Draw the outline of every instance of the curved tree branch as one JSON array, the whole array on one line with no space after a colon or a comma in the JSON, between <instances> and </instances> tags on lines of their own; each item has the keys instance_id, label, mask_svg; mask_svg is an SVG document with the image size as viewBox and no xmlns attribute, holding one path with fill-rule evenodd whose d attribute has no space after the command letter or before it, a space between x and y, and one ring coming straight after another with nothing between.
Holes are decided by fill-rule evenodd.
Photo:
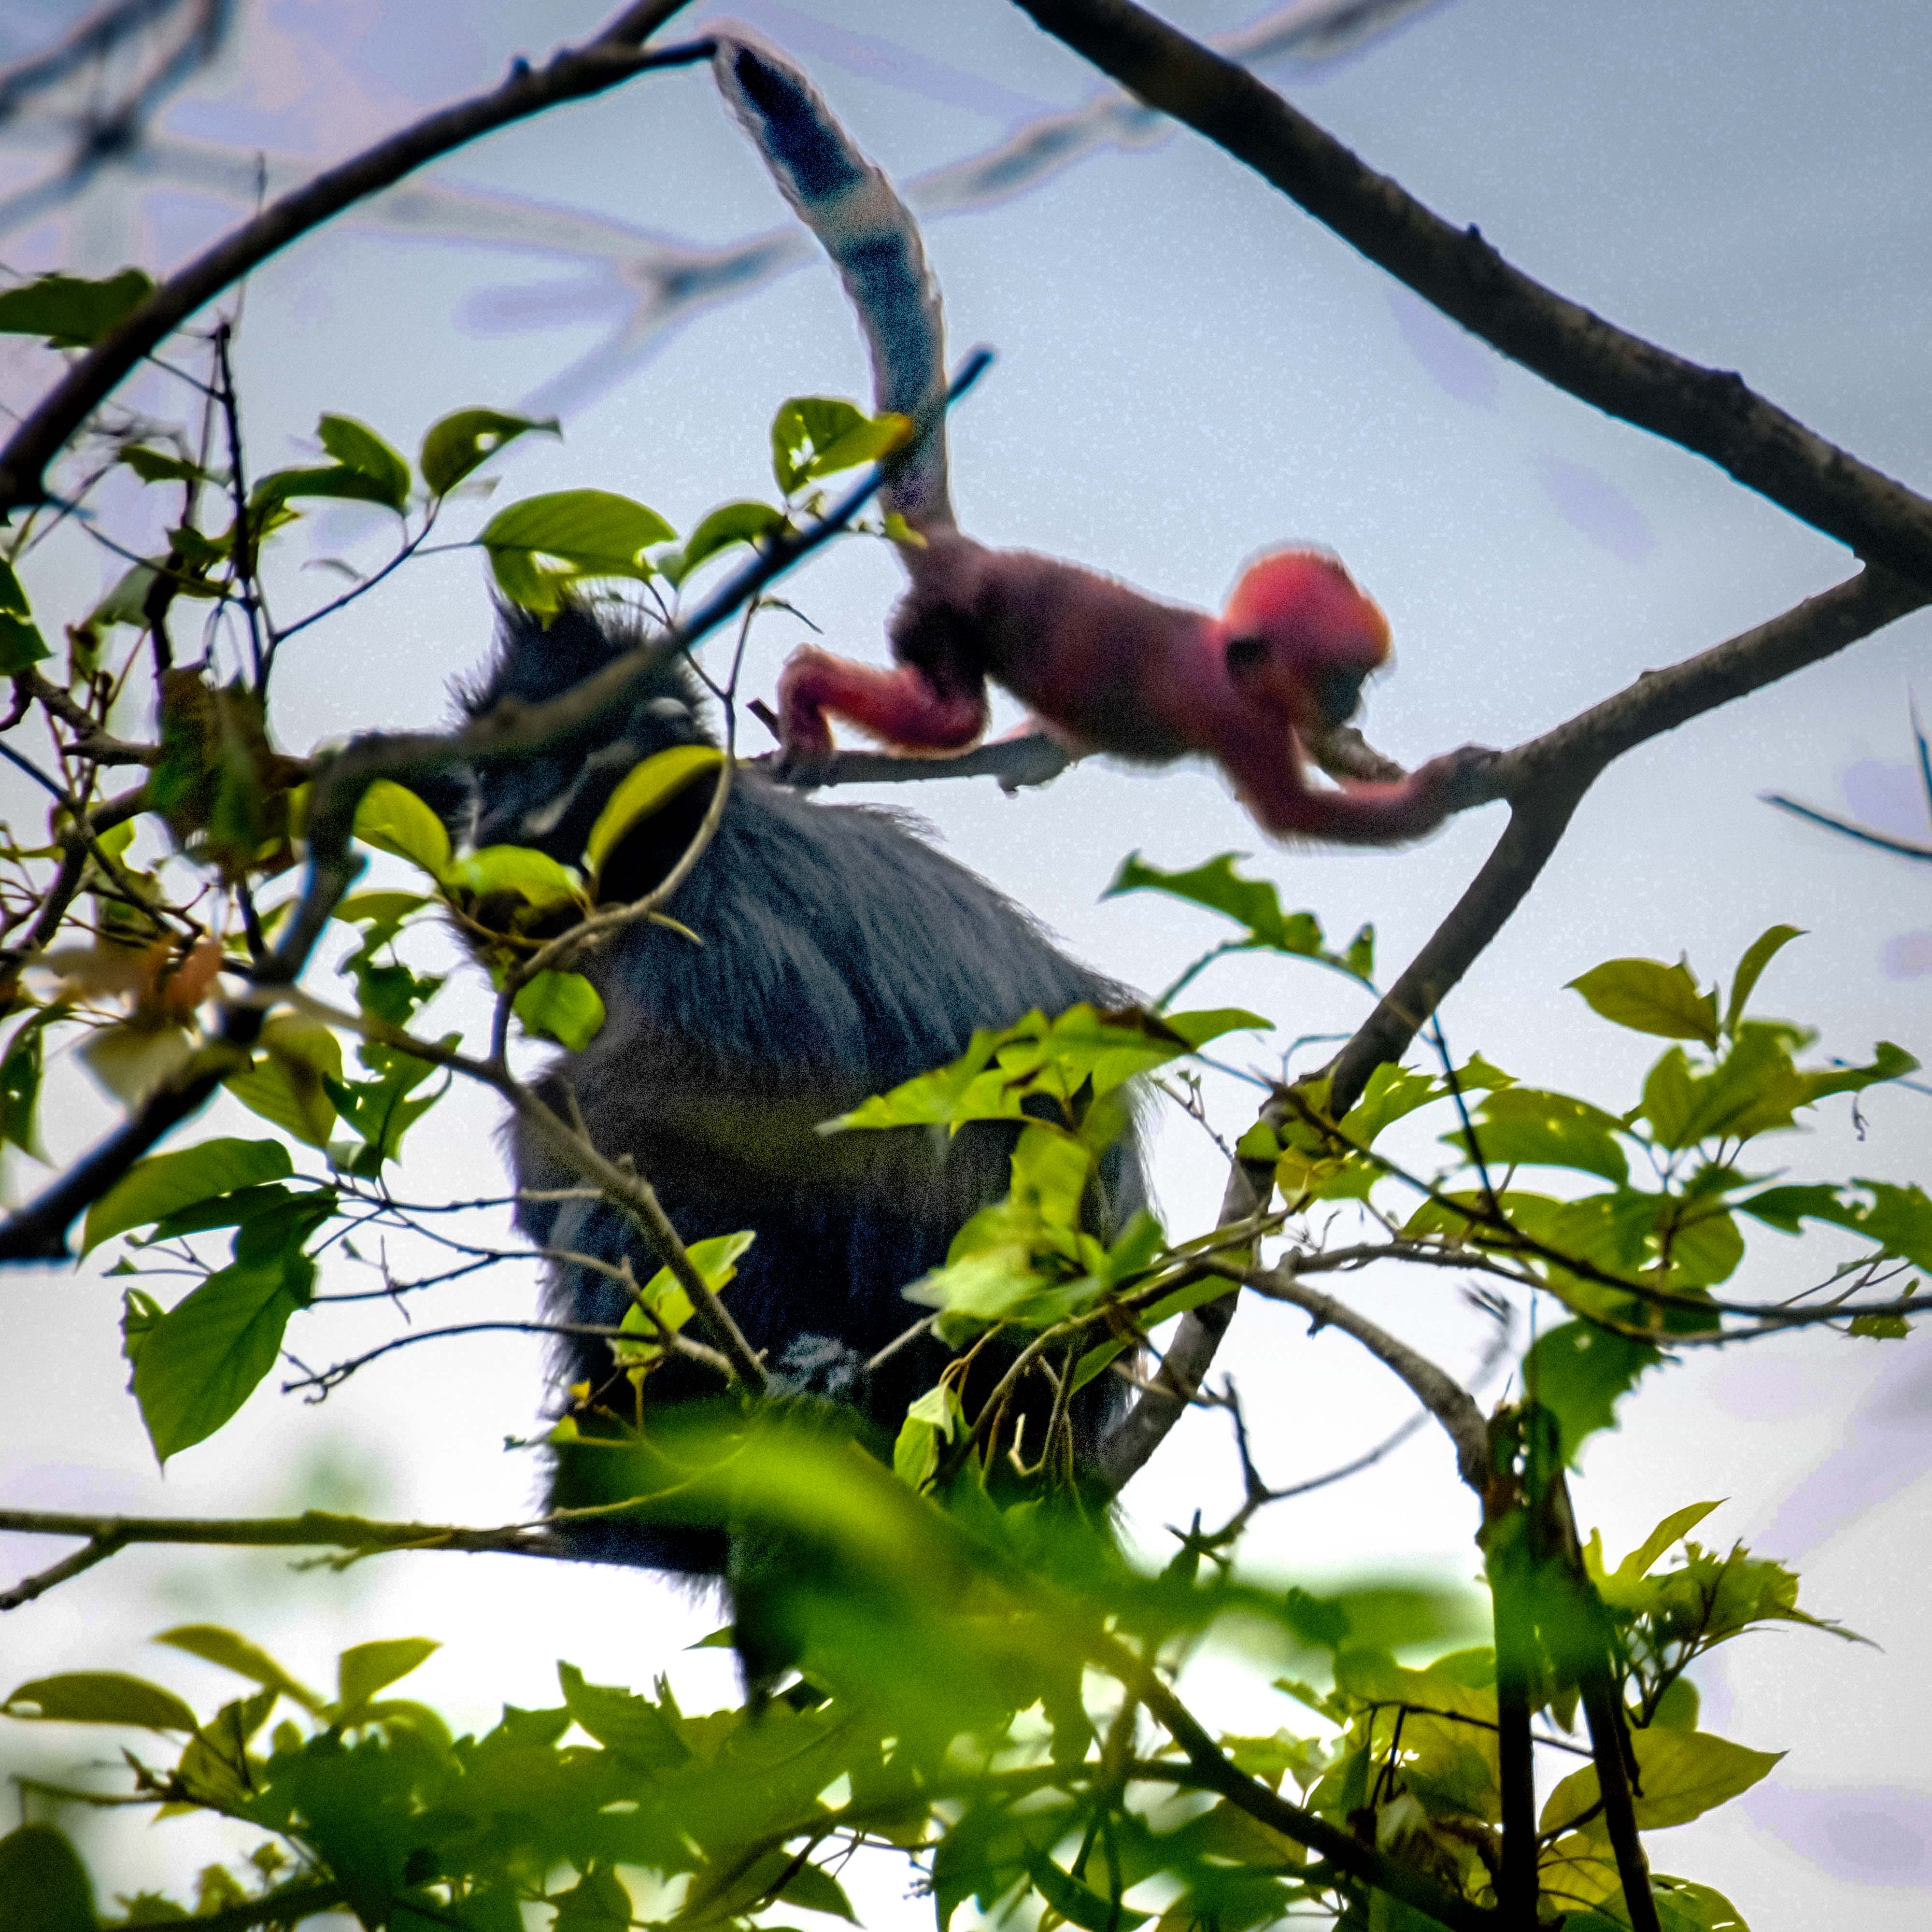
<instances>
[{"instance_id":1,"label":"curved tree branch","mask_svg":"<svg viewBox=\"0 0 1932 1932\"><path fill-rule=\"evenodd\" d=\"M1150 105L1184 122L1250 167L1360 252L1498 350L1594 406L1710 459L1737 481L1867 556L1932 588L1932 502L1826 440L1749 388L1737 373L1711 370L1642 340L1556 292L1507 262L1474 228L1456 229L1358 157L1244 68L1171 27L1131 0L1016 0L1035 22Z\"/></svg>"},{"instance_id":2,"label":"curved tree branch","mask_svg":"<svg viewBox=\"0 0 1932 1932\"><path fill-rule=\"evenodd\" d=\"M1607 764L1637 745L1829 656L1929 601L1927 593L1880 569L1870 568L1764 623L1662 671L1646 673L1620 692L1496 758L1485 776L1487 795L1509 801L1511 816L1501 840L1453 910L1330 1064L1330 1106L1338 1115L1354 1102L1376 1066L1398 1058L1520 905L1558 844L1576 806ZM1183 1318L1156 1383L1110 1432L1098 1459L1102 1485L1111 1496L1143 1466L1198 1392L1233 1312L1232 1294ZM1222 1222L1246 1217L1266 1198L1266 1177L1249 1178L1236 1162L1223 1203Z\"/></svg>"}]
</instances>

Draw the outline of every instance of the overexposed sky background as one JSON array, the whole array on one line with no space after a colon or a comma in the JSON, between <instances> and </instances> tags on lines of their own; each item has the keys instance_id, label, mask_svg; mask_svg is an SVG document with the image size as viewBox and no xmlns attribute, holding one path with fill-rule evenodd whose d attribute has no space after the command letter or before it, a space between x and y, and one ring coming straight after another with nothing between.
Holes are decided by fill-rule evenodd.
<instances>
[{"instance_id":1,"label":"overexposed sky background","mask_svg":"<svg viewBox=\"0 0 1932 1932\"><path fill-rule=\"evenodd\" d=\"M1410 763L1468 740L1507 746L1849 574L1828 541L1676 448L1598 415L1502 362L1233 163L1186 133L1103 151L1030 193L936 220L928 240L956 347L992 343L1000 358L952 432L956 492L967 526L1116 572L1167 597L1215 604L1252 550L1288 537L1333 544L1390 614L1398 662L1370 695L1370 735ZM1267 70L1318 120L1450 220L1474 223L1511 260L1625 326L1714 364L1908 483L1932 480L1932 12L1894 0L1848 14L1779 0L1636 0L1616 10L1448 0L1421 9L1345 59ZM592 484L637 496L682 527L766 484L766 424L785 397L864 393L863 358L836 284L806 254L799 267L656 337L634 327L669 242L701 252L784 232L784 206L716 100L708 73L667 74L506 131L430 170L418 192L346 217L259 271L248 286L238 364L251 463L297 459L323 410L367 420L406 450L436 416L536 398L566 416L506 464L499 500ZM1932 1796L1918 1748L1932 1705L1917 1654L1932 1545L1924 1347L1796 1336L1655 1374L1591 1452L1576 1497L1614 1552L1680 1504L1730 1498L1706 1528L1800 1564L1803 1602L1875 1640L1855 1649L1821 1636L1761 1636L1706 1674L1706 1724L1792 1756L1736 1807L1660 1836L1659 1868L1719 1885L1762 1932L1903 1910L1932 1877ZM1821 1030L1820 1052L1860 1058L1888 1036L1932 1060L1932 910L1924 869L1858 848L1773 812L1777 789L1927 836L1910 766L1907 692L1928 679L1924 614L1743 704L1646 748L1611 769L1518 918L1458 990L1443 1021L1457 1052L1622 1108L1657 1045L1598 1023L1564 987L1578 972L1628 952L1690 961L1707 979L1784 920L1805 928L1758 997ZM527 1338L472 1338L402 1352L316 1406L278 1397L272 1379L216 1440L156 1474L116 1354L116 1287L88 1268L0 1279L10 1342L0 1367L0 1493L9 1503L188 1513L334 1499L386 1514L485 1522L518 1518L535 1472L505 1436L532 1427L541 1349ZM483 1725L502 1702L554 1701L553 1658L620 1683L668 1667L701 1701L720 1659L677 1654L716 1619L647 1579L506 1560L422 1557L294 1577L279 1559L210 1551L129 1552L0 1624L0 1689L46 1668L104 1664L148 1671L201 1700L226 1694L204 1666L136 1647L170 1622L219 1616L314 1678L336 1648L421 1630L446 1640L411 1688ZM250 0L228 52L163 116L136 171L106 170L72 204L0 234L0 262L101 272L182 260L234 223L262 151L272 180L337 159L442 101L582 34L602 10L511 0ZM1232 848L1342 937L1373 920L1391 978L1454 901L1501 828L1498 808L1469 815L1418 850L1342 854L1269 847L1204 770L1156 777L1086 766L1042 793L922 786L909 804L1085 958L1150 990L1219 935L1216 922L1152 897L1100 902L1118 860L1185 866ZM680 19L747 18L812 70L862 146L908 182L1098 92L1095 76L1003 0L910 8L885 0L696 5ZM443 715L449 680L482 654L490 623L482 567L472 553L426 558L291 648L278 672L280 727L290 748L370 724L413 724ZM1402 1561L1468 1576L1473 1508L1432 1435L1356 1480L1264 1514L1250 1541L1258 1564L1315 1583ZM1276 1482L1312 1474L1371 1444L1406 1412L1387 1378L1334 1336L1264 1308L1244 1311L1223 1355L1246 1400L1258 1460ZM1822 1110L1808 1138L1766 1145L1797 1177L1932 1179L1932 1096L1894 1088ZM1155 1550L1197 1505L1212 1520L1239 1487L1224 1420L1191 1418L1126 1496L1132 1527ZM897 567L880 545L841 546L786 592L838 648L877 657ZM1201 1004L1242 1004L1275 1016L1283 1040L1348 1028L1360 1001L1337 980L1277 962L1240 959L1211 969ZM406 1186L418 1198L494 1192L499 1179L487 1100L452 1097L412 1146ZM1483 1339L1451 1284L1402 1276L1361 1286L1364 1306L1459 1369ZM368 566L384 554L379 513L343 508L288 544L278 607L286 614L333 592L298 566L335 550ZM1184 1120L1160 1129L1156 1174L1171 1230L1207 1224L1221 1163ZM44 613L78 614L119 566L77 538L40 552L26 573ZM532 1271L508 1268L440 1293L420 1321L513 1316L528 1308ZM304 1318L290 1344L316 1364L399 1330L381 1305ZM140 1832L103 1832L100 1869L114 1886L186 1868L190 1852ZM65 0L0 3L0 65L46 43L80 13ZM44 119L0 125L0 196L28 188L55 164ZM1734 1288L1770 1294L1798 1285L1792 1244L1756 1235ZM46 1124L50 1149L70 1156L107 1124L104 1103L56 1082L69 1102ZM100 1741L0 1732L0 1766L76 1763ZM0 340L0 398L14 408L47 379L40 352ZM1170 0L1167 15L1198 32L1254 17L1251 0ZM769 620L754 638L749 688L769 693L794 622ZM898 1904L896 1875L865 1894L869 1923L922 1923L928 1907ZM1210 1088L1218 1124L1238 1132L1252 1097L1233 1082ZM150 374L122 392L182 418L183 394ZM0 1570L40 1566L54 1547L0 1538ZM0 778L0 807L19 826L37 822L32 795ZM431 1010L445 1026L478 1010L472 985ZM1198 1685L1208 1712L1234 1694L1214 1672Z\"/></svg>"}]
</instances>

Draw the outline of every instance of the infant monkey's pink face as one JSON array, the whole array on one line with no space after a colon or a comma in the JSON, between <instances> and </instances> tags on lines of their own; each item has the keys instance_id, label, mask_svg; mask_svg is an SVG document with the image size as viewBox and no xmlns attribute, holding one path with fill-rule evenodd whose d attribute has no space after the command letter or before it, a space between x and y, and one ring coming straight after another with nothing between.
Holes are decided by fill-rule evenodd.
<instances>
[{"instance_id":1,"label":"infant monkey's pink face","mask_svg":"<svg viewBox=\"0 0 1932 1932\"><path fill-rule=\"evenodd\" d=\"M1330 729L1354 714L1363 680L1386 662L1390 652L1390 629L1382 611L1358 586L1340 560L1324 551L1298 549L1275 553L1250 567L1237 584L1222 619L1231 676L1258 700L1280 708L1298 727Z\"/></svg>"}]
</instances>

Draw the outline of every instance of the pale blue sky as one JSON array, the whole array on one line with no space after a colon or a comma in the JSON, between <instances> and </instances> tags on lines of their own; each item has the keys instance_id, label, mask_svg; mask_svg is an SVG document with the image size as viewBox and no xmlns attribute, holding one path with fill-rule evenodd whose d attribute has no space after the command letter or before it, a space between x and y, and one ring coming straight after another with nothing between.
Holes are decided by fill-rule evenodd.
<instances>
[{"instance_id":1,"label":"pale blue sky","mask_svg":"<svg viewBox=\"0 0 1932 1932\"><path fill-rule=\"evenodd\" d=\"M1081 559L1174 598L1216 603L1249 552L1287 536L1332 543L1390 614L1398 663L1370 697L1370 736L1408 761L1472 739L1505 745L1848 574L1844 553L1684 453L1600 416L1466 338L1219 152L1180 134L1141 151L1100 154L1030 195L929 229L956 346L990 341L1000 359L954 427L956 495L978 534ZM1932 12L1908 0L1844 10L1689 0L1604 8L1446 0L1330 69L1276 77L1364 158L1554 286L1680 352L1744 374L1818 430L1910 482L1931 482ZM1653 1378L1628 1430L1594 1446L1577 1504L1616 1548L1698 1496L1732 1498L1708 1528L1804 1562L1807 1604L1886 1644L1883 1654L1804 1636L1754 1640L1711 1688L1706 1721L1758 1748L1798 1748L1750 1804L1660 1839L1657 1862L1730 1891L1758 1932L1899 1908L1932 1877L1932 1810L1917 1745L1932 1713L1916 1642L1932 1546L1922 1341L1888 1348L1814 1337L1687 1365ZM1563 983L1606 956L1689 954L1708 976L1774 920L1806 927L1761 996L1850 1058L1887 1036L1932 1059L1928 979L1887 976L1887 942L1932 927L1924 873L1786 820L1758 801L1768 788L1909 818L1907 688L1932 699L1925 615L1613 767L1527 906L1445 1010L1452 1042L1622 1108L1648 1050L1588 1017ZM406 218L446 239L346 221L268 266L250 284L239 357L256 464L287 460L323 409L362 416L406 448L446 409L530 396L603 343L626 309L634 230L716 247L783 225L784 208L699 70L658 76L464 152L429 178L469 194ZM374 1443L390 1510L489 1522L522 1513L531 1473L497 1445L532 1420L536 1346L472 1340L395 1358L314 1410L262 1391L229 1433L156 1480L112 1354L113 1293L87 1276L4 1281L15 1340L0 1417L0 1493L24 1502L192 1509L232 1504L238 1472L268 1496L327 1444ZM105 180L68 217L0 241L11 266L170 265L234 219L210 161L257 146L312 166L597 22L591 4L273 0L253 9L232 57L166 116L172 172ZM1340 933L1372 919L1391 974L1454 901L1501 826L1494 808L1403 854L1269 850L1212 775L1078 770L1042 794L927 786L912 800L948 842L1111 972L1154 988L1216 934L1214 921L1152 900L1096 901L1126 851L1179 866L1234 848ZM506 495L585 484L638 495L680 524L764 482L764 424L787 394L860 392L863 360L832 277L813 262L584 386L561 444L531 444L506 471ZM638 1579L428 1558L262 1591L257 1623L306 1673L336 1644L419 1628L450 1639L424 1694L544 1702L550 1640L602 1682L641 1681L709 1619ZM1094 78L1002 0L800 0L735 9L799 52L868 151L902 179L986 147L1037 106L1082 101ZM488 631L482 568L466 552L421 563L289 656L283 728L290 742L436 717ZM1402 1398L1368 1363L1266 1311L1244 1312L1230 1347L1268 1474L1284 1480L1340 1460L1402 1418ZM1470 1574L1474 1518L1438 1443L1420 1438L1361 1480L1264 1516L1256 1557L1327 1574L1411 1551ZM272 1567L131 1555L8 1623L15 1670L88 1660ZM1859 1145L1842 1109L1778 1157L1802 1171L1931 1178L1932 1099L1896 1090L1868 1097ZM838 648L876 656L896 566L877 546L846 546L788 592ZM1283 1036L1348 1028L1361 1009L1339 982L1252 960L1214 968L1201 994L1277 1016ZM1191 1420L1126 1500L1144 1536L1234 1490L1224 1428ZM1480 1340L1442 1282L1365 1284L1363 1304L1460 1366ZM489 1185L490 1107L446 1108L410 1185L474 1193ZM1171 1226L1199 1226L1220 1192L1219 1156L1184 1121L1166 1126L1158 1173ZM77 544L40 559L28 581L45 608L92 594L103 566ZM0 10L0 59L76 10L16 0ZM509 1270L439 1317L516 1312L530 1290ZM1170 0L1168 17L1204 32L1252 17L1233 0ZM754 643L754 689L803 632L778 619ZM378 520L342 512L320 527L366 563ZM334 1356L394 1328L367 1316L301 1346ZM1747 1289L1795 1286L1790 1256L1768 1235ZM289 610L324 592L298 545L279 594ZM68 1151L106 1118L88 1102L49 1130ZM0 350L0 395L17 404L34 371ZM1250 1104L1231 1082L1213 1098L1234 1132ZM884 1890L874 1923L923 1915ZM514 247L450 238L495 222ZM0 166L34 167L19 136Z\"/></svg>"}]
</instances>

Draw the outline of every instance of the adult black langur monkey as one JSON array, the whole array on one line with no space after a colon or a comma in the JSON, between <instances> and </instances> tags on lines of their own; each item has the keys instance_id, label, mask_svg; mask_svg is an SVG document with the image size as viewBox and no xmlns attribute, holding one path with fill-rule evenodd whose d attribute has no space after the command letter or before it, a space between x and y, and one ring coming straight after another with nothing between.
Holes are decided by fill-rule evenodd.
<instances>
[{"instance_id":1,"label":"adult black langur monkey","mask_svg":"<svg viewBox=\"0 0 1932 1932\"><path fill-rule=\"evenodd\" d=\"M726 1299L778 1391L834 1400L863 1419L886 1449L912 1400L936 1382L948 1353L929 1334L875 1359L917 1318L901 1291L940 1263L964 1222L1007 1191L1016 1128L982 1122L945 1139L915 1130L820 1137L818 1124L963 1052L974 1031L1082 1003L1119 1006L1131 996L1065 956L1023 910L882 810L818 803L748 768L736 772L716 832L665 910L702 943L651 924L631 924L572 963L598 986L608 1017L592 1042L555 1064L545 1096L580 1115L601 1152L634 1160L684 1240L753 1230ZM733 38L716 44L718 82L789 194L804 184L814 231L834 249L872 352L879 408L923 411L943 353L937 301L910 215L794 68ZM452 823L475 843L530 845L572 863L615 787L638 763L674 746L712 742L690 667L669 660L640 693L628 716L528 758L480 764ZM754 1685L790 1660L746 1615L762 1559L716 1526L586 1516L563 1531L582 1556L699 1576L724 1574L737 1607L741 1655ZM550 620L506 610L494 662L463 696L472 716L508 698L539 702L568 689L640 639L580 603ZM652 1368L637 1397L603 1340L571 1337L557 1351L560 1379L590 1388L578 1417L589 1430L640 1399L646 1419L718 1393L714 1374L675 1356ZM604 901L630 902L661 883L686 850L713 794L712 778L692 784L628 835L598 875ZM518 1222L534 1243L649 1276L657 1264L617 1210L596 1202L524 1202ZM614 1326L629 1305L623 1283L590 1265L551 1263L545 1305L562 1322ZM1087 1216L1094 1232L1110 1239L1145 1198L1132 1133L1105 1156ZM888 486L887 503L914 522L948 516L940 425ZM1098 1377L1065 1410L1076 1470L1121 1406L1121 1383ZM552 1471L552 1508L604 1503L596 1451L560 1452ZM512 1162L521 1191L567 1188L572 1179L527 1136L512 1133ZM1043 1450L1053 1392L1035 1377L1009 1413L1030 1456ZM965 1394L983 1396L1012 1359L1012 1348L986 1350Z\"/></svg>"},{"instance_id":2,"label":"adult black langur monkey","mask_svg":"<svg viewBox=\"0 0 1932 1932\"><path fill-rule=\"evenodd\" d=\"M836 1398L865 1416L886 1449L910 1401L936 1382L949 1352L928 1334L866 1366L919 1318L901 1290L944 1260L952 1238L973 1212L1007 1192L1015 1129L976 1123L946 1140L916 1129L819 1136L816 1124L962 1053L975 1028L1132 996L1058 951L1032 918L986 882L933 848L889 810L817 802L746 766L737 770L716 835L666 909L702 944L652 923L633 923L572 962L598 986L608 1018L587 1047L558 1059L543 1090L568 1115L563 1082L600 1151L634 1158L684 1240L754 1230L726 1300L780 1390ZM617 783L639 762L674 746L712 742L691 668L670 658L641 691L628 716L528 757L480 764L452 820L473 844L532 846L572 863ZM506 610L495 661L462 697L473 716L508 698L538 703L571 688L640 638L578 604L550 620ZM725 1572L734 1553L720 1529L590 1518L564 1532L582 1556L698 1575ZM685 852L712 796L711 778L694 782L625 837L599 874L604 900L630 902L659 884ZM534 1243L652 1275L658 1263L617 1210L599 1202L525 1202L518 1225ZM551 1264L544 1302L560 1321L613 1326L629 1306L624 1286L590 1267ZM605 1340L572 1336L556 1352L560 1381L590 1385L590 1409L625 1410L634 1399ZM1106 1156L1089 1220L1108 1238L1144 1200L1138 1154L1131 1136ZM719 1393L716 1375L674 1357L645 1378L646 1414ZM1098 1377L1070 1408L1076 1464L1120 1406L1118 1378ZM573 1179L526 1136L512 1134L512 1163L520 1190L568 1188ZM555 1464L552 1506L609 1502L596 1487L592 1451ZM1037 1456L1052 1399L1043 1386L1015 1406L1031 1424L1024 1450ZM969 1391L983 1395L1012 1358L990 1350Z\"/></svg>"}]
</instances>

